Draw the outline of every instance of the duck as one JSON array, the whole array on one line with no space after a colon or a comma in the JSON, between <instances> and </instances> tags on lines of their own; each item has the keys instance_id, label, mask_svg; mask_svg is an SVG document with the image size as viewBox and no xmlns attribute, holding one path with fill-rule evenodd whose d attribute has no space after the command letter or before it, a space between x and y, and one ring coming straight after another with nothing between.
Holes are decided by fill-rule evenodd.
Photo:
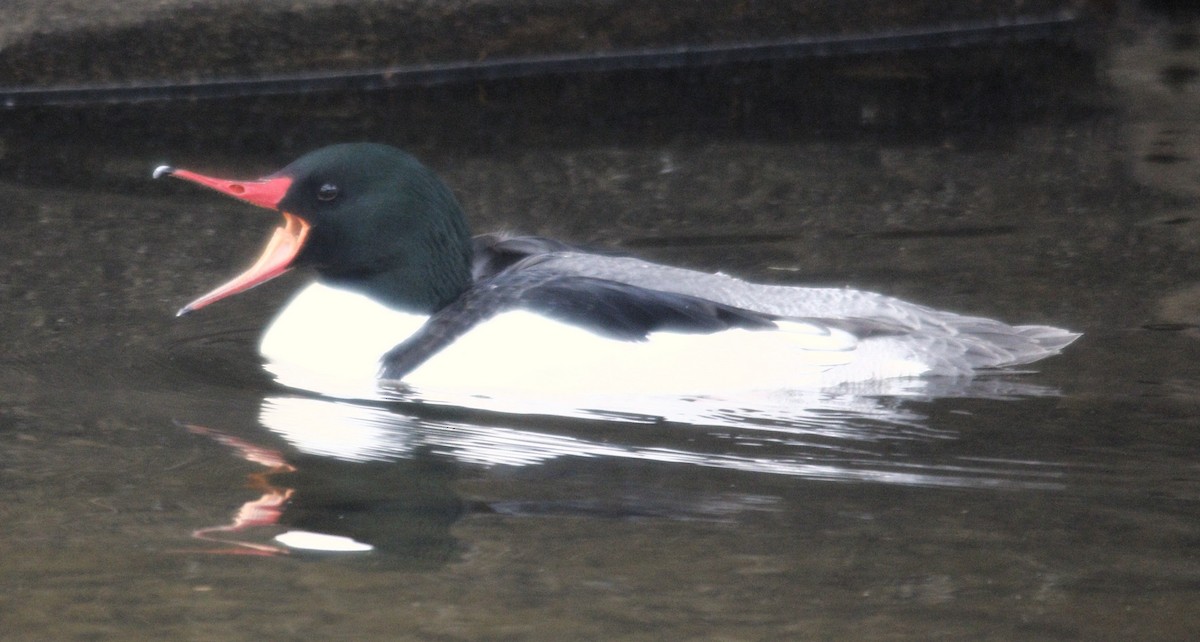
<instances>
[{"instance_id":1,"label":"duck","mask_svg":"<svg viewBox=\"0 0 1200 642\"><path fill-rule=\"evenodd\" d=\"M1047 325L1012 325L992 319L939 310L878 293L847 288L759 284L723 274L662 265L617 252L599 251L544 237L503 234L472 236L465 214L448 185L415 157L397 148L380 143L343 143L316 149L269 176L252 180L223 179L164 164L152 176L177 178L281 214L283 219L252 266L185 305L177 315L188 315L289 272L304 268L316 277L291 298L266 329L258 346L266 367L284 385L338 397L370 396L379 389L446 390L485 396L510 392L549 395L580 389L617 395L630 391L680 395L712 395L754 390L820 389L898 379L969 378L984 372L1008 371L1060 353L1081 334Z\"/></svg>"}]
</instances>

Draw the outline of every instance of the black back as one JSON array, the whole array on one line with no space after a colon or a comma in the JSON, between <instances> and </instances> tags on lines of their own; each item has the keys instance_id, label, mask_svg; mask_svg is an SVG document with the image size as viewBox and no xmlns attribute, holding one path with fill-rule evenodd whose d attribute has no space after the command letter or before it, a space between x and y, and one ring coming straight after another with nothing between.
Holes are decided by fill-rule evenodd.
<instances>
[{"instance_id":1,"label":"black back","mask_svg":"<svg viewBox=\"0 0 1200 642\"><path fill-rule=\"evenodd\" d=\"M663 331L704 334L735 328L756 330L775 329L774 317L687 295L653 290L613 281L517 267L477 283L457 300L436 313L414 334L386 354L382 361L382 377L391 380L401 379L433 355L478 324L503 312L515 309L525 309L586 329L598 335L623 341L644 341L651 333Z\"/></svg>"}]
</instances>

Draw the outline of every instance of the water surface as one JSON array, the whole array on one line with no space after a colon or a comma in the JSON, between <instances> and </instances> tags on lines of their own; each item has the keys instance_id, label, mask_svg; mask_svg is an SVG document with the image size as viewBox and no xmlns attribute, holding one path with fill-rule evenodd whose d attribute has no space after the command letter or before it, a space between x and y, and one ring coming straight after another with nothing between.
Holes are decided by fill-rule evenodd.
<instances>
[{"instance_id":1,"label":"water surface","mask_svg":"<svg viewBox=\"0 0 1200 642\"><path fill-rule=\"evenodd\" d=\"M4 114L0 396L0 626L30 639L161 637L196 639L389 638L510 639L1184 639L1193 631L1200 588L1197 509L1200 500L1197 223L1195 119L1151 109L1137 78L1154 78L1156 23L1148 23L1137 45L1117 50L1094 82L1060 96L1021 94L1039 87L965 83L985 93L955 104L963 118L921 112L930 98L903 79L852 85L857 104L803 102L770 80L804 81L806 69L745 67L698 74L616 75L593 83L561 78L400 94L11 112ZM275 222L271 216L182 186L147 180L160 162L254 176L322 143L367 137L411 148L447 177L480 231L502 228L615 246L660 260L771 282L861 286L940 307L1020 322L1057 324L1086 334L1064 354L1025 374L862 394L797 396L735 405L692 402L654 412L518 413L410 403L367 405L324 400L278 388L261 372L254 350L256 330L305 275L297 274L180 321L172 311L246 262ZM303 547L334 545L370 551L314 552ZM299 531L347 538L302 540Z\"/></svg>"}]
</instances>

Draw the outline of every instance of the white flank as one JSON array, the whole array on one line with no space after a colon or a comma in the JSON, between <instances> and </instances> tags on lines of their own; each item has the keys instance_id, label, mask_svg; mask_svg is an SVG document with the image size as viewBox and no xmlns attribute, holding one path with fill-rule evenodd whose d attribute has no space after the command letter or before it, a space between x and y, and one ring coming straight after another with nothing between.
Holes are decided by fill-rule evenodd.
<instances>
[{"instance_id":1,"label":"white flank","mask_svg":"<svg viewBox=\"0 0 1200 642\"><path fill-rule=\"evenodd\" d=\"M860 341L846 332L803 322L780 322L780 330L730 330L709 334L654 333L645 341L618 341L527 311L514 309L483 322L411 373L403 382L433 399L441 393L490 397L508 395L610 395L637 394L720 395L735 392L824 388L850 382L921 375L928 368L885 338ZM259 346L272 372L286 385L346 398L375 398L380 357L415 331L426 320L423 316L399 313L358 294L315 283L300 292L271 325Z\"/></svg>"}]
</instances>

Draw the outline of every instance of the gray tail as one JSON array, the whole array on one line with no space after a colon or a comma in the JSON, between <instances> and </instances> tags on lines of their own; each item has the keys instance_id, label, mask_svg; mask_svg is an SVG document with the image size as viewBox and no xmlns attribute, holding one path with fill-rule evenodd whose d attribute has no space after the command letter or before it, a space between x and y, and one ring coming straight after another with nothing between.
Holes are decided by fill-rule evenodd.
<instances>
[{"instance_id":1,"label":"gray tail","mask_svg":"<svg viewBox=\"0 0 1200 642\"><path fill-rule=\"evenodd\" d=\"M1057 354L1082 335L1081 334L1050 326L1032 325L1010 326L996 322L996 327L960 328L964 334L963 338L968 344L967 357L973 367L983 369L1012 367L1031 363Z\"/></svg>"}]
</instances>

